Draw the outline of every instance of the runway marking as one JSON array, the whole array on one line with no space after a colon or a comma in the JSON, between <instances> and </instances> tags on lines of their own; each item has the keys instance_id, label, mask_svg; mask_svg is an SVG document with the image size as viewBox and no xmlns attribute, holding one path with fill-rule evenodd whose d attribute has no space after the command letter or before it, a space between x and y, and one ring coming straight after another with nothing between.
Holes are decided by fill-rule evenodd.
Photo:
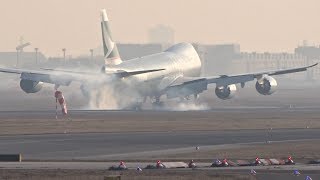
<instances>
[{"instance_id":1,"label":"runway marking","mask_svg":"<svg viewBox=\"0 0 320 180\"><path fill-rule=\"evenodd\" d=\"M316 111L320 109L320 106L295 106L291 108L288 104L287 108L286 106L239 106L217 107L206 110L191 110L190 112L196 111L201 112L219 112L219 111L223 112L227 110L277 110L286 111L290 110L307 111ZM145 113L143 112L152 113L161 113L170 112L175 113L184 112L182 111L160 110L158 110L146 109L142 111L128 110L100 110L80 109L70 109L69 111L73 113L113 113L111 114L120 113ZM39 111L25 111L21 110L23 111L0 111L0 115L3 114L11 114L17 116L22 116L22 114L26 114L30 115L35 114L35 115L40 114L40 115L47 114L53 115L55 112L47 110Z\"/></svg>"},{"instance_id":2,"label":"runway marking","mask_svg":"<svg viewBox=\"0 0 320 180\"><path fill-rule=\"evenodd\" d=\"M199 135L200 134L204 135L208 133L214 133L219 135L219 132L227 133L231 133L254 132L258 132L265 133L265 129L252 129L248 130L236 130L214 131L173 131L141 132L127 132L121 133L123 132L99 133L82 133L60 134L48 134L26 135L12 135L0 136L0 144L6 145L7 144L18 144L39 143L43 142L50 143L67 141L71 141L80 140L76 138L81 138L81 140L87 140L85 141L96 140L104 140L103 134L104 135L111 135L109 134L116 135L142 135L146 134L161 135L159 136L165 135L168 133L172 133L172 135L189 132L192 133L189 135L195 134ZM273 133L280 132L285 130L289 131L302 130L302 131L307 130L304 128L300 128L302 129L273 129ZM293 141L310 140L308 139L298 139L296 140L273 141L270 142L282 142ZM37 140L31 139L34 138L42 138L44 139ZM88 135L94 135L94 137L88 137ZM7 141L17 141L15 142L5 142ZM66 136L73 136L68 138ZM258 142L251 142L254 143L260 143ZM311 141L314 138L310 138ZM315 130L317 129L313 129L311 130ZM242 143L238 143L236 144L240 144ZM317 139L316 137L314 140ZM98 136L101 135L101 137ZM23 141L20 140L23 139Z\"/></svg>"},{"instance_id":3,"label":"runway marking","mask_svg":"<svg viewBox=\"0 0 320 180\"><path fill-rule=\"evenodd\" d=\"M44 142L48 143L55 142L70 141L75 140L73 139L67 139L53 140L49 140L46 139L42 140L25 140L23 141L15 140L19 142L2 142L4 141L3 139L0 143L1 146L1 144L5 145L12 144L24 144L39 143ZM11 141L13 140L8 140Z\"/></svg>"},{"instance_id":4,"label":"runway marking","mask_svg":"<svg viewBox=\"0 0 320 180\"><path fill-rule=\"evenodd\" d=\"M171 149L157 150L145 151L141 152L125 153L116 154L100 155L81 157L76 157L73 159L82 160L87 160L106 159L110 158L118 159L125 158L129 159L141 156L143 157L143 155L145 156L160 155L164 155L184 153L195 152L195 147L191 146L193 147L177 148ZM201 150L201 151L206 150L211 150L228 149L228 148L232 149L237 148L242 146L253 145L266 144L266 142L265 141L261 142L262 141L258 142L242 143L228 144L210 145L200 146ZM316 138L314 139L307 139L291 140L271 141L268 142L272 143L295 142L304 141L309 141L320 140L320 138Z\"/></svg>"}]
</instances>

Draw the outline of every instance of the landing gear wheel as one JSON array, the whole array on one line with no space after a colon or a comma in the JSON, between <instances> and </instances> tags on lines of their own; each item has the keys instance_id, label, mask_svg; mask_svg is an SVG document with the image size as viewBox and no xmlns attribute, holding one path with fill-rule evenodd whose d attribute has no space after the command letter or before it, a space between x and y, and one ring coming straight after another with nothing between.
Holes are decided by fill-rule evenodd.
<instances>
[{"instance_id":1,"label":"landing gear wheel","mask_svg":"<svg viewBox=\"0 0 320 180\"><path fill-rule=\"evenodd\" d=\"M152 106L155 107L163 107L164 105L164 103L162 102L156 102L152 103Z\"/></svg>"},{"instance_id":2,"label":"landing gear wheel","mask_svg":"<svg viewBox=\"0 0 320 180\"><path fill-rule=\"evenodd\" d=\"M156 96L153 98L155 98L153 103L152 101L152 105L153 109L159 109L163 107L164 105L164 103L160 101L160 96Z\"/></svg>"},{"instance_id":3,"label":"landing gear wheel","mask_svg":"<svg viewBox=\"0 0 320 180\"><path fill-rule=\"evenodd\" d=\"M141 111L142 109L142 104L137 104L132 108L136 111Z\"/></svg>"},{"instance_id":4,"label":"landing gear wheel","mask_svg":"<svg viewBox=\"0 0 320 180\"><path fill-rule=\"evenodd\" d=\"M125 109L130 110L137 111L141 111L142 109L142 103L140 102L135 102L137 103L133 103L127 106Z\"/></svg>"},{"instance_id":5,"label":"landing gear wheel","mask_svg":"<svg viewBox=\"0 0 320 180\"><path fill-rule=\"evenodd\" d=\"M198 100L199 98L199 94L194 94L194 100Z\"/></svg>"}]
</instances>

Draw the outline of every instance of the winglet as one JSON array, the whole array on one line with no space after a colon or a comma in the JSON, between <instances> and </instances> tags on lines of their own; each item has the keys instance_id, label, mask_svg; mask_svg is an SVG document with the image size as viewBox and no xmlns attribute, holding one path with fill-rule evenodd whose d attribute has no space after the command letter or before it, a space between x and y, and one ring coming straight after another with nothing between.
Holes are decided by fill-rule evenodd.
<instances>
[{"instance_id":1,"label":"winglet","mask_svg":"<svg viewBox=\"0 0 320 180\"><path fill-rule=\"evenodd\" d=\"M314 64L307 67L308 68L310 68L318 65L318 63L316 63Z\"/></svg>"},{"instance_id":2,"label":"winglet","mask_svg":"<svg viewBox=\"0 0 320 180\"><path fill-rule=\"evenodd\" d=\"M314 63L316 64L313 64L309 66L301 67L297 68L289 69L280 70L267 73L260 73L256 75L255 76L263 74L273 75L277 75L286 74L292 73L305 71L309 68L311 68L318 65L318 63Z\"/></svg>"}]
</instances>

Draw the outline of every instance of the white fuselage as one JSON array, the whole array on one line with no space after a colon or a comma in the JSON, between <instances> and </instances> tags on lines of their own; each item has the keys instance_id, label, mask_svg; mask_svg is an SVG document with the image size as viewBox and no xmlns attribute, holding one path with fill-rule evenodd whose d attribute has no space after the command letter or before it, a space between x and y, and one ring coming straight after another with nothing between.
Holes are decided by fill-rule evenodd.
<instances>
[{"instance_id":1,"label":"white fuselage","mask_svg":"<svg viewBox=\"0 0 320 180\"><path fill-rule=\"evenodd\" d=\"M181 43L173 46L163 52L142 57L125 61L118 65L107 67L105 68L112 71L120 70L129 71L136 71L148 69L165 69L160 71L136 75L122 80L122 82L126 82L131 86L127 88L133 88L137 89L142 96L153 96L160 93L163 89L170 85L176 78L185 76L192 77L196 77L200 75L201 67L201 62L197 52L191 44L187 43Z\"/></svg>"}]
</instances>

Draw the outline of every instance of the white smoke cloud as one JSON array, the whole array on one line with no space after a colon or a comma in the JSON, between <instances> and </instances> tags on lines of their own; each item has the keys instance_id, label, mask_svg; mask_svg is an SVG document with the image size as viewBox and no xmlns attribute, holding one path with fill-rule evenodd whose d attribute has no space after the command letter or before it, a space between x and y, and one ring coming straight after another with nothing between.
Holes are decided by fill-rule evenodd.
<instances>
[{"instance_id":1,"label":"white smoke cloud","mask_svg":"<svg viewBox=\"0 0 320 180\"><path fill-rule=\"evenodd\" d=\"M202 102L199 102L197 99L196 101L192 99L190 100L186 100L180 101L176 99L171 100L167 101L166 99L162 100L164 101L163 105L157 107L153 107L153 110L166 111L200 111L209 110L210 108L206 103Z\"/></svg>"},{"instance_id":2,"label":"white smoke cloud","mask_svg":"<svg viewBox=\"0 0 320 180\"><path fill-rule=\"evenodd\" d=\"M174 110L179 111L186 111L195 110L193 111L198 110L209 110L209 106L206 104L200 104L192 102L187 102L183 103L179 103L174 109Z\"/></svg>"},{"instance_id":3,"label":"white smoke cloud","mask_svg":"<svg viewBox=\"0 0 320 180\"><path fill-rule=\"evenodd\" d=\"M194 111L209 110L210 107L205 103L194 102L193 100L188 100L190 101L177 102L168 107L164 106L164 110L175 111Z\"/></svg>"},{"instance_id":4,"label":"white smoke cloud","mask_svg":"<svg viewBox=\"0 0 320 180\"><path fill-rule=\"evenodd\" d=\"M112 82L106 83L99 86L92 86L87 87L89 95L88 100L88 104L85 109L102 110L128 109L132 109L137 103L143 103L143 97L138 91L135 86L135 83L129 80L127 81L123 81L116 83ZM163 103L163 105L159 107L152 107L153 110L173 111L208 110L209 106L205 103L200 103L196 101L192 100L186 101L180 101L174 100L172 104ZM165 97L162 97L162 101L165 101ZM146 85L144 88L148 88ZM146 103L151 103L150 101Z\"/></svg>"},{"instance_id":5,"label":"white smoke cloud","mask_svg":"<svg viewBox=\"0 0 320 180\"><path fill-rule=\"evenodd\" d=\"M89 90L88 108L91 109L101 110L104 109L118 109L120 108L116 97L115 98L115 93L113 87L111 86L102 85L101 87Z\"/></svg>"},{"instance_id":6,"label":"white smoke cloud","mask_svg":"<svg viewBox=\"0 0 320 180\"><path fill-rule=\"evenodd\" d=\"M137 103L141 103L142 99L140 95L133 84L132 81L128 80L114 79L116 80L108 79L108 80L97 82L96 80L94 84L88 84L84 86L87 92L87 96L88 104L86 107L87 109L100 110L105 110L126 109L132 107Z\"/></svg>"},{"instance_id":7,"label":"white smoke cloud","mask_svg":"<svg viewBox=\"0 0 320 180\"><path fill-rule=\"evenodd\" d=\"M75 101L80 96L84 97L85 101L82 101L83 105L80 109L98 110L112 110L131 109L138 104L142 104L143 100L143 96L138 92L140 92L136 86L140 83L136 83L134 77L130 77L125 79L114 79L110 76L105 76L104 74L100 74L92 75L97 73L98 69L88 69L81 67L83 68L75 68L69 71L80 72L88 72L86 73L82 73L83 79L88 83L84 84L84 91L81 90L81 83L67 87L63 87L59 88L65 95L67 99L67 103L71 101ZM193 100L178 102L176 99L173 104L164 103L164 105L160 107L152 108L154 110L174 111L205 110L209 109L208 105L204 103L201 104ZM144 85L142 89L148 92L151 91L148 86ZM163 95L161 101L167 101Z\"/></svg>"}]
</instances>

